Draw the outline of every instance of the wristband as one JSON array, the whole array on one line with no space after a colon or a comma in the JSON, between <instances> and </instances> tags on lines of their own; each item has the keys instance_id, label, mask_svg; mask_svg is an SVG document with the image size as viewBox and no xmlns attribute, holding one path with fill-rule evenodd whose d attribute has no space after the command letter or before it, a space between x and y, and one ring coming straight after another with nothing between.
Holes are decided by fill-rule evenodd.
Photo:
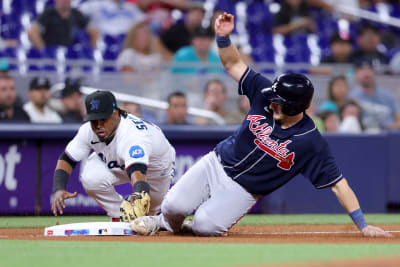
<instances>
[{"instance_id":1,"label":"wristband","mask_svg":"<svg viewBox=\"0 0 400 267\"><path fill-rule=\"evenodd\" d=\"M144 192L148 193L150 192L150 188L149 184L145 181L137 181L133 186L133 191L136 192L140 193L144 191Z\"/></svg>"},{"instance_id":2,"label":"wristband","mask_svg":"<svg viewBox=\"0 0 400 267\"><path fill-rule=\"evenodd\" d=\"M360 231L364 228L368 226L368 225L365 220L362 212L361 209L358 209L349 214L349 215L353 221L357 226Z\"/></svg>"},{"instance_id":3,"label":"wristband","mask_svg":"<svg viewBox=\"0 0 400 267\"><path fill-rule=\"evenodd\" d=\"M56 169L54 173L53 180L53 185L52 192L54 193L59 190L63 190L65 189L69 178L69 174L64 170L60 169Z\"/></svg>"},{"instance_id":4,"label":"wristband","mask_svg":"<svg viewBox=\"0 0 400 267\"><path fill-rule=\"evenodd\" d=\"M218 48L225 48L230 46L231 42L229 36L221 36L217 35L216 38Z\"/></svg>"}]
</instances>

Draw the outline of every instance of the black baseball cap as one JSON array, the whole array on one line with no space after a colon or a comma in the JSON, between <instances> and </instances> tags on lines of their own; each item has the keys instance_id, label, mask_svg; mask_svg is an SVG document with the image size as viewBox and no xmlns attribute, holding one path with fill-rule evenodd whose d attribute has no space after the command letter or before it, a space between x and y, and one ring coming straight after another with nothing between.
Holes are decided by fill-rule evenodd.
<instances>
[{"instance_id":1,"label":"black baseball cap","mask_svg":"<svg viewBox=\"0 0 400 267\"><path fill-rule=\"evenodd\" d=\"M35 77L30 81L29 90L32 90L45 89L49 90L51 86L51 84L48 78L44 77Z\"/></svg>"},{"instance_id":2,"label":"black baseball cap","mask_svg":"<svg viewBox=\"0 0 400 267\"><path fill-rule=\"evenodd\" d=\"M84 116L84 121L99 120L108 118L117 108L117 103L114 95L109 91L101 91L99 90L95 92L88 95L85 100L86 109L87 113L85 117Z\"/></svg>"},{"instance_id":3,"label":"black baseball cap","mask_svg":"<svg viewBox=\"0 0 400 267\"><path fill-rule=\"evenodd\" d=\"M371 58L367 57L362 57L354 61L354 68L356 69L368 67L372 69L374 69L373 60Z\"/></svg>"},{"instance_id":4,"label":"black baseball cap","mask_svg":"<svg viewBox=\"0 0 400 267\"><path fill-rule=\"evenodd\" d=\"M207 37L212 38L214 37L214 33L211 27L203 28L205 27L200 26L196 28L195 28L194 32L193 32L191 37L193 38L198 37Z\"/></svg>"},{"instance_id":5,"label":"black baseball cap","mask_svg":"<svg viewBox=\"0 0 400 267\"><path fill-rule=\"evenodd\" d=\"M65 82L65 86L61 91L61 98L64 98L69 96L76 92L80 94L81 94L80 88L81 86L81 80L79 79L74 80L70 78L67 78Z\"/></svg>"}]
</instances>

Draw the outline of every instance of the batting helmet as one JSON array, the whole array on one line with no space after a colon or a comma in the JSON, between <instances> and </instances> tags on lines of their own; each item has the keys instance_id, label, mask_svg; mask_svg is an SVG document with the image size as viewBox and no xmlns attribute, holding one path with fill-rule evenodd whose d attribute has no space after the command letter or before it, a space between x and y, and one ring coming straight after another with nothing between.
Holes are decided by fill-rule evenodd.
<instances>
[{"instance_id":1,"label":"batting helmet","mask_svg":"<svg viewBox=\"0 0 400 267\"><path fill-rule=\"evenodd\" d=\"M305 111L309 106L314 92L314 88L310 80L305 76L301 74L293 73L289 73L287 74L283 74L277 77L270 88L266 88L262 89L262 93L271 103L275 103L282 104L282 112L287 115L293 116Z\"/></svg>"}]
</instances>

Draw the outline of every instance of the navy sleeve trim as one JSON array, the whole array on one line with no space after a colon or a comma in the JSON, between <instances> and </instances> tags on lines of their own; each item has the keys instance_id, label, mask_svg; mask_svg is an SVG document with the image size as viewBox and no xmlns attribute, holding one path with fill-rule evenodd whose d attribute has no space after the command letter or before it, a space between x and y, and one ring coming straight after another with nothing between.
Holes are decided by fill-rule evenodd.
<instances>
[{"instance_id":1,"label":"navy sleeve trim","mask_svg":"<svg viewBox=\"0 0 400 267\"><path fill-rule=\"evenodd\" d=\"M244 95L243 87L243 83L247 77L250 72L251 69L248 66L246 70L240 79L239 82L239 93L240 95Z\"/></svg>"},{"instance_id":2,"label":"navy sleeve trim","mask_svg":"<svg viewBox=\"0 0 400 267\"><path fill-rule=\"evenodd\" d=\"M344 178L342 174L340 176L335 179L331 182L327 184L321 186L315 187L318 189L322 189L330 186L335 184L340 181L340 180Z\"/></svg>"},{"instance_id":3,"label":"navy sleeve trim","mask_svg":"<svg viewBox=\"0 0 400 267\"><path fill-rule=\"evenodd\" d=\"M131 178L131 174L135 171L139 171L143 174L145 175L147 171L147 165L142 163L134 163L132 164L126 168L126 172L127 172L129 178Z\"/></svg>"}]
</instances>

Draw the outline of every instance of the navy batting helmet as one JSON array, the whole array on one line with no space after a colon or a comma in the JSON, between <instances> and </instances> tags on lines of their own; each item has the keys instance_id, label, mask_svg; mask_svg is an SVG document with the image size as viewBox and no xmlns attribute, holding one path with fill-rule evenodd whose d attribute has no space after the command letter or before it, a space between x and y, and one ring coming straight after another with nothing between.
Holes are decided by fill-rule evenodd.
<instances>
[{"instance_id":1,"label":"navy batting helmet","mask_svg":"<svg viewBox=\"0 0 400 267\"><path fill-rule=\"evenodd\" d=\"M282 104L282 112L287 115L293 116L305 111L309 106L314 92L314 88L310 80L305 76L301 74L293 73L289 73L287 74L283 74L277 77L270 88L265 88L261 91L263 95L267 98L269 102L274 103Z\"/></svg>"}]
</instances>

